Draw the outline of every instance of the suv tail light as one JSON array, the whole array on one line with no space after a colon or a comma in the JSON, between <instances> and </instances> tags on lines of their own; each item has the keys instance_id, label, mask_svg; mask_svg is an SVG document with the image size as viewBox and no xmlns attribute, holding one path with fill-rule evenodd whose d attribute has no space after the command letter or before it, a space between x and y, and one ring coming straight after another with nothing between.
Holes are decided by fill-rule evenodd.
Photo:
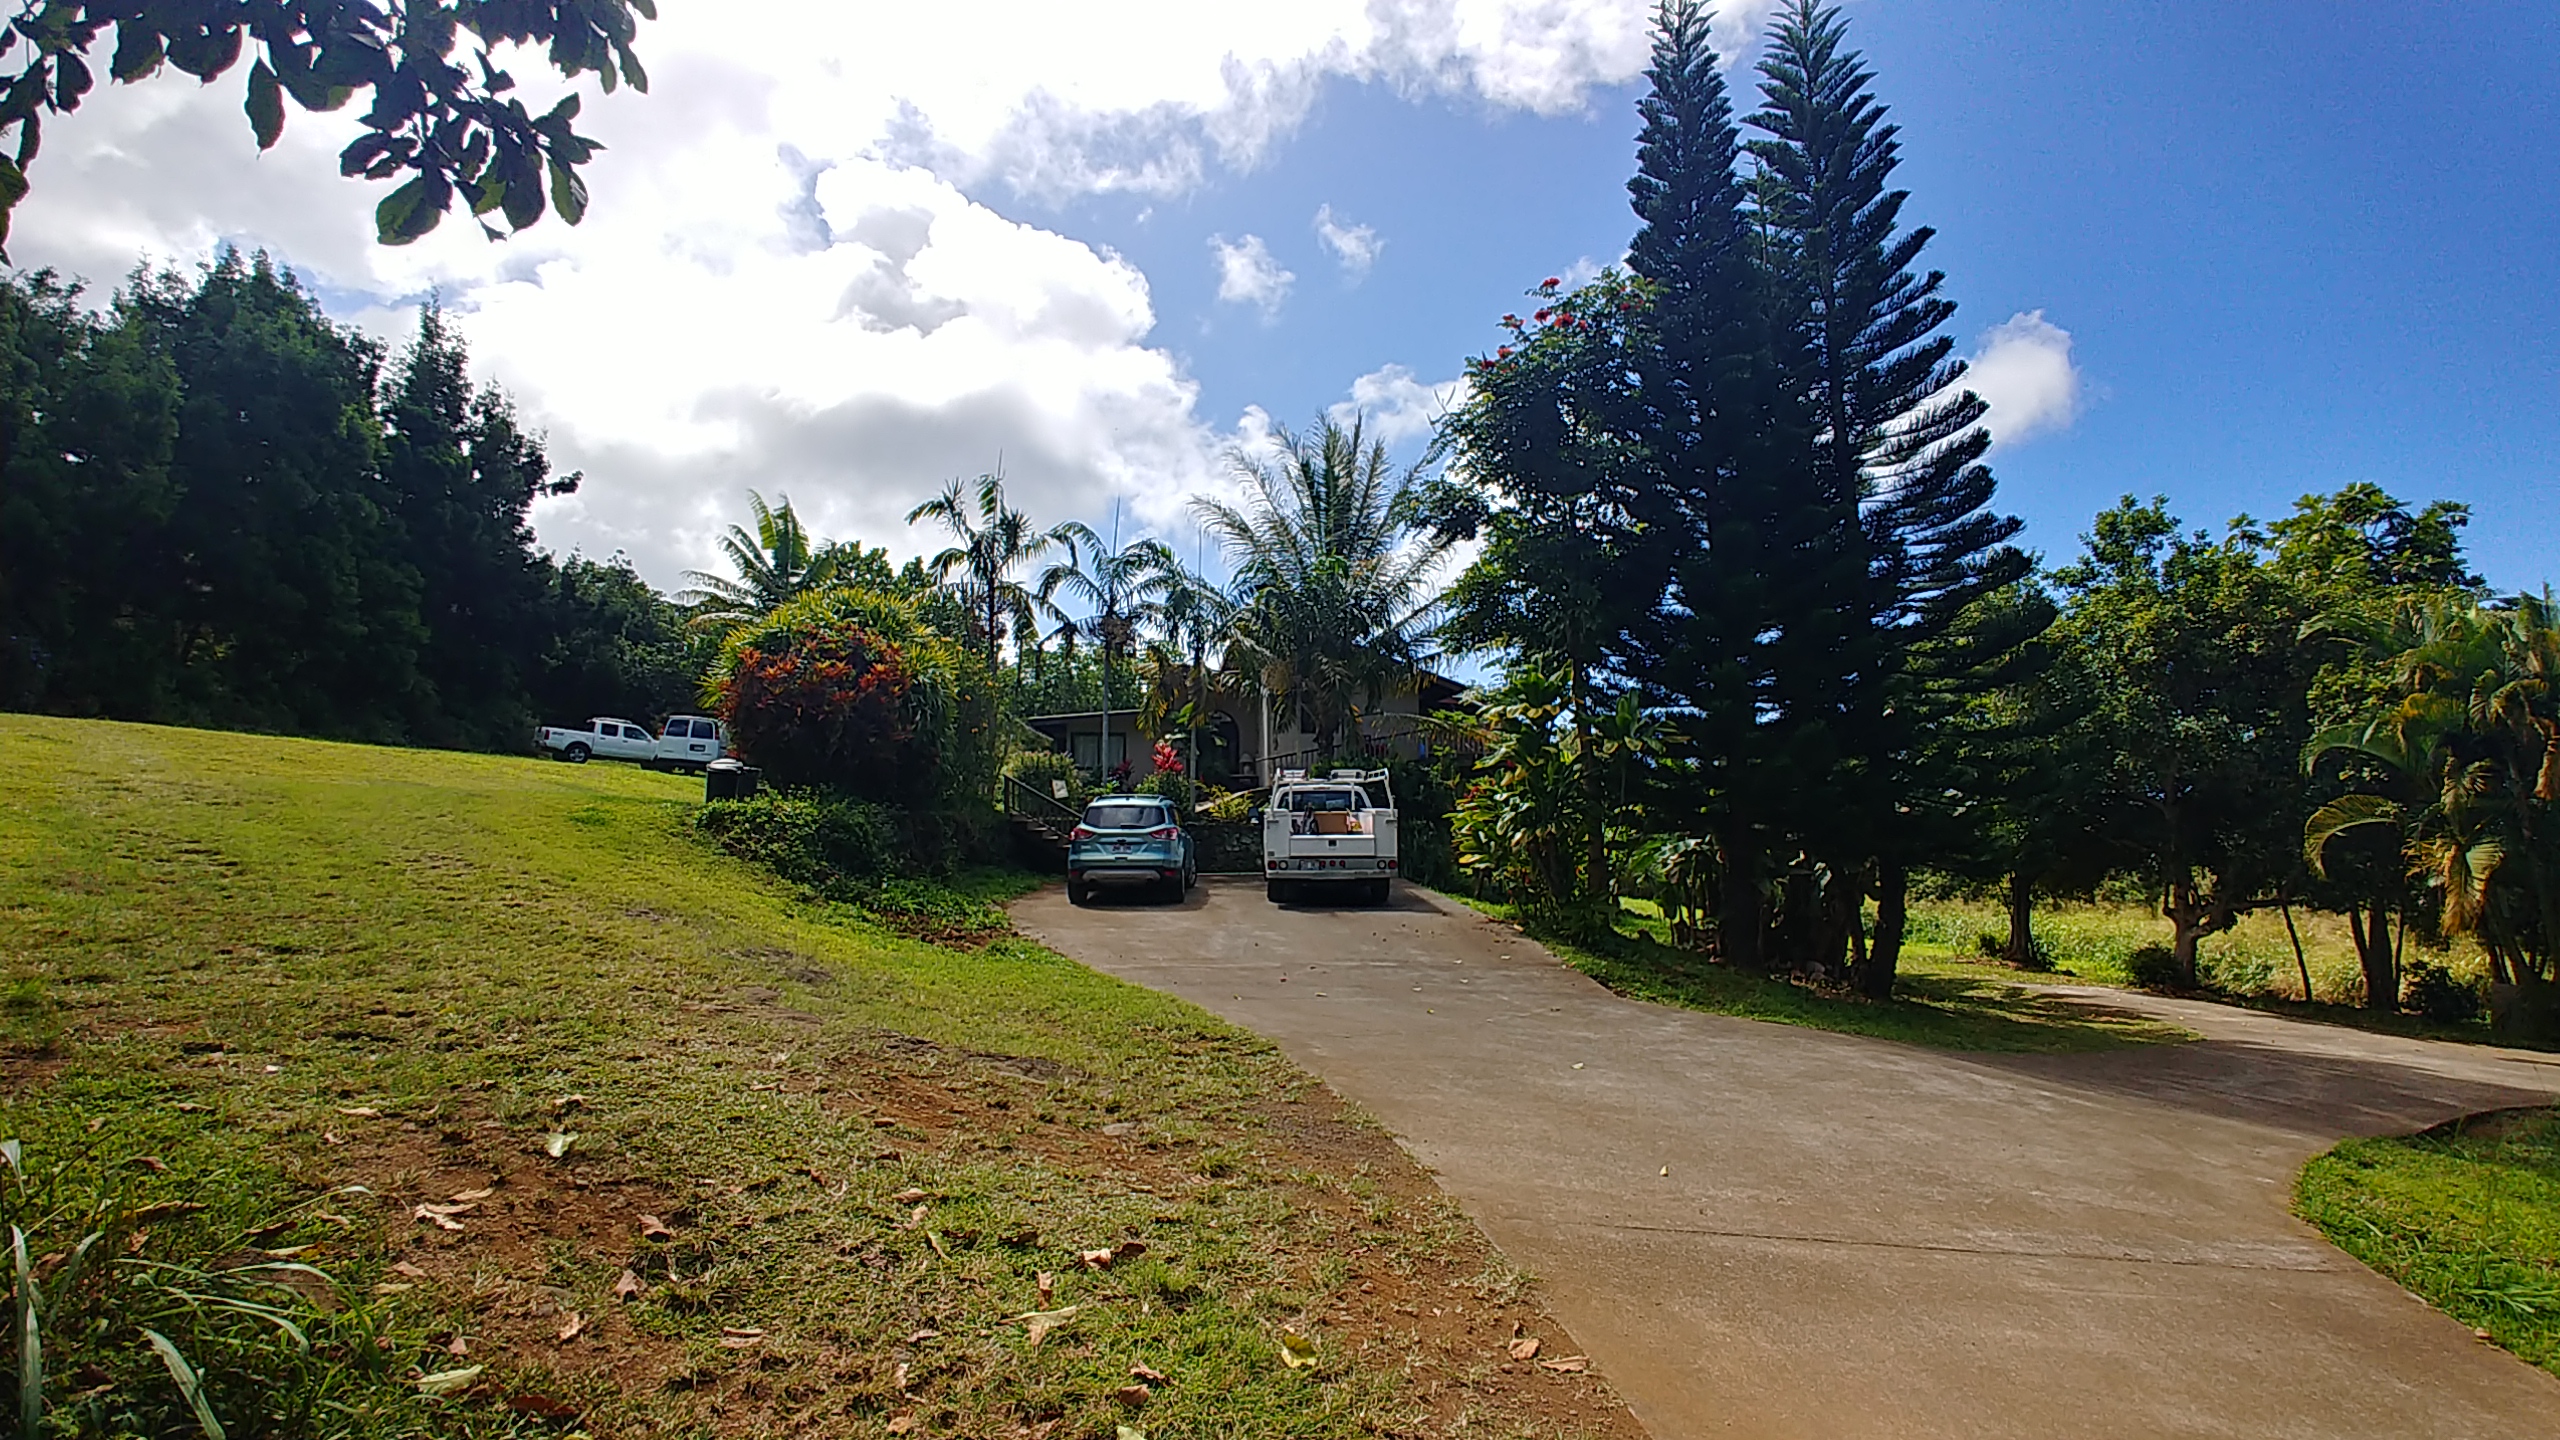
<instances>
[{"instance_id":1,"label":"suv tail light","mask_svg":"<svg viewBox=\"0 0 2560 1440\"><path fill-rule=\"evenodd\" d=\"M1081 841L1095 838L1095 832L1087 826L1079 824L1070 831L1070 839Z\"/></svg>"},{"instance_id":2,"label":"suv tail light","mask_svg":"<svg viewBox=\"0 0 2560 1440\"><path fill-rule=\"evenodd\" d=\"M1148 831L1148 838L1152 840L1167 841L1175 839L1179 832L1177 827L1165 826Z\"/></svg>"}]
</instances>

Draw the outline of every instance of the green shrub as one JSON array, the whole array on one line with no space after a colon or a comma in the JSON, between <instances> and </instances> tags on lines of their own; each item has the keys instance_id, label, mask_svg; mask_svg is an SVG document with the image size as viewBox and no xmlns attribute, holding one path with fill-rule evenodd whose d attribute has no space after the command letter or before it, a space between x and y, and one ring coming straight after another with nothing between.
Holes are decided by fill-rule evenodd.
<instances>
[{"instance_id":1,"label":"green shrub","mask_svg":"<svg viewBox=\"0 0 2560 1440\"><path fill-rule=\"evenodd\" d=\"M2410 967L2404 989L2403 1007L2439 1023L2457 1025L2475 1022L2483 1012L2484 1002L2480 989L2472 982L2454 975L2444 965L2421 960Z\"/></svg>"},{"instance_id":2,"label":"green shrub","mask_svg":"<svg viewBox=\"0 0 2560 1440\"><path fill-rule=\"evenodd\" d=\"M740 754L783 786L827 786L869 800L917 804L953 795L962 782L964 655L921 620L913 604L897 596L847 589L803 596L739 631L727 642L710 684L716 709L730 724Z\"/></svg>"},{"instance_id":3,"label":"green shrub","mask_svg":"<svg viewBox=\"0 0 2560 1440\"><path fill-rule=\"evenodd\" d=\"M697 814L697 826L730 853L757 864L790 881L823 892L832 892L848 881L870 880L897 872L905 866L899 813L883 805L817 791L767 790L747 799L707 803Z\"/></svg>"},{"instance_id":4,"label":"green shrub","mask_svg":"<svg viewBox=\"0 0 2560 1440\"><path fill-rule=\"evenodd\" d=\"M2134 985L2150 990L2172 990L2181 988L2183 981L2179 974L2171 948L2157 943L2147 943L2133 948L2124 958L2124 969Z\"/></svg>"},{"instance_id":5,"label":"green shrub","mask_svg":"<svg viewBox=\"0 0 2560 1440\"><path fill-rule=\"evenodd\" d=\"M1080 811L1092 795L1090 783L1071 757L1061 752L1046 750L1024 750L1016 753L1005 764L1004 773L1040 796ZM1066 787L1062 798L1055 787L1061 783Z\"/></svg>"}]
</instances>

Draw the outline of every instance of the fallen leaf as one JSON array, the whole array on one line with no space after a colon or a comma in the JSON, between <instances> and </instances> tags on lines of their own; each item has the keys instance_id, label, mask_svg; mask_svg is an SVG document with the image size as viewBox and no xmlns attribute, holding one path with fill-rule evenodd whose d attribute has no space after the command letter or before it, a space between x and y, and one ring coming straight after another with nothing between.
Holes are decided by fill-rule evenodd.
<instances>
[{"instance_id":1,"label":"fallen leaf","mask_svg":"<svg viewBox=\"0 0 2560 1440\"><path fill-rule=\"evenodd\" d=\"M943 1239L938 1232L928 1231L926 1237L929 1243L938 1256L945 1259L950 1258L950 1253Z\"/></svg>"},{"instance_id":2,"label":"fallen leaf","mask_svg":"<svg viewBox=\"0 0 2560 1440\"><path fill-rule=\"evenodd\" d=\"M929 1329L923 1329L915 1332L908 1337L907 1343L911 1345L918 1345L940 1337L940 1331Z\"/></svg>"},{"instance_id":3,"label":"fallen leaf","mask_svg":"<svg viewBox=\"0 0 2560 1440\"><path fill-rule=\"evenodd\" d=\"M1102 1248L1079 1251L1079 1258L1083 1264L1092 1269L1099 1270L1108 1268L1117 1256L1112 1249Z\"/></svg>"},{"instance_id":4,"label":"fallen leaf","mask_svg":"<svg viewBox=\"0 0 2560 1440\"><path fill-rule=\"evenodd\" d=\"M1039 1272L1037 1279L1038 1295L1043 1308L1049 1307L1053 1302L1056 1278L1052 1272Z\"/></svg>"},{"instance_id":5,"label":"fallen leaf","mask_svg":"<svg viewBox=\"0 0 2560 1440\"><path fill-rule=\"evenodd\" d=\"M201 1104L193 1102L176 1102L170 1107L183 1113L192 1113L204 1111L207 1107Z\"/></svg>"},{"instance_id":6,"label":"fallen leaf","mask_svg":"<svg viewBox=\"0 0 2560 1440\"><path fill-rule=\"evenodd\" d=\"M476 1203L471 1201L455 1201L443 1203L422 1202L417 1209L442 1216L452 1216L467 1213L477 1208Z\"/></svg>"},{"instance_id":7,"label":"fallen leaf","mask_svg":"<svg viewBox=\"0 0 2560 1440\"><path fill-rule=\"evenodd\" d=\"M453 1203L466 1204L473 1203L491 1197L495 1192L494 1188L481 1188L452 1194L449 1198Z\"/></svg>"},{"instance_id":8,"label":"fallen leaf","mask_svg":"<svg viewBox=\"0 0 2560 1440\"><path fill-rule=\"evenodd\" d=\"M573 1133L555 1131L547 1134L544 1139L544 1150L549 1157L555 1159L563 1159L580 1137Z\"/></svg>"},{"instance_id":9,"label":"fallen leaf","mask_svg":"<svg viewBox=\"0 0 2560 1440\"><path fill-rule=\"evenodd\" d=\"M382 1113L378 1108L360 1106L358 1107L336 1107L336 1113L357 1118L379 1118Z\"/></svg>"},{"instance_id":10,"label":"fallen leaf","mask_svg":"<svg viewBox=\"0 0 2560 1440\"><path fill-rule=\"evenodd\" d=\"M556 1113L587 1104L590 1097L583 1094L570 1094L554 1100L552 1107Z\"/></svg>"},{"instance_id":11,"label":"fallen leaf","mask_svg":"<svg viewBox=\"0 0 2560 1440\"><path fill-rule=\"evenodd\" d=\"M1576 1374L1585 1373L1590 1365L1586 1356L1575 1355L1537 1362L1541 1368L1557 1373Z\"/></svg>"},{"instance_id":12,"label":"fallen leaf","mask_svg":"<svg viewBox=\"0 0 2560 1440\"><path fill-rule=\"evenodd\" d=\"M628 1302L639 1298L643 1291L642 1284L634 1272L626 1268L621 1274L613 1288L613 1293L618 1300Z\"/></svg>"},{"instance_id":13,"label":"fallen leaf","mask_svg":"<svg viewBox=\"0 0 2560 1440\"><path fill-rule=\"evenodd\" d=\"M86 1129L88 1133L95 1134L106 1124L106 1117L101 1116L93 1118L87 1122Z\"/></svg>"},{"instance_id":14,"label":"fallen leaf","mask_svg":"<svg viewBox=\"0 0 2560 1440\"><path fill-rule=\"evenodd\" d=\"M744 1327L724 1327L720 1341L721 1347L737 1349L748 1348L761 1342L766 1336L766 1332L760 1328Z\"/></svg>"},{"instance_id":15,"label":"fallen leaf","mask_svg":"<svg viewBox=\"0 0 2560 1440\"><path fill-rule=\"evenodd\" d=\"M128 1159L126 1163L149 1171L156 1174L166 1173L168 1166L161 1158L151 1155L138 1155Z\"/></svg>"},{"instance_id":16,"label":"fallen leaf","mask_svg":"<svg viewBox=\"0 0 2560 1440\"><path fill-rule=\"evenodd\" d=\"M282 1073L282 1067L278 1065L269 1064L262 1067L262 1073L271 1075Z\"/></svg>"},{"instance_id":17,"label":"fallen leaf","mask_svg":"<svg viewBox=\"0 0 2560 1440\"><path fill-rule=\"evenodd\" d=\"M552 1397L535 1392L520 1392L511 1396L507 1402L510 1408L522 1414L553 1421L573 1421L581 1414L576 1408Z\"/></svg>"},{"instance_id":18,"label":"fallen leaf","mask_svg":"<svg viewBox=\"0 0 2560 1440\"><path fill-rule=\"evenodd\" d=\"M132 1215L132 1222L137 1225L145 1225L158 1220L201 1211L207 1207L201 1202L181 1201L166 1201L138 1208Z\"/></svg>"},{"instance_id":19,"label":"fallen leaf","mask_svg":"<svg viewBox=\"0 0 2560 1440\"><path fill-rule=\"evenodd\" d=\"M411 1262L401 1261L389 1267L393 1272L412 1278L421 1280L429 1278L427 1271Z\"/></svg>"},{"instance_id":20,"label":"fallen leaf","mask_svg":"<svg viewBox=\"0 0 2560 1440\"><path fill-rule=\"evenodd\" d=\"M1134 1379L1155 1384L1164 1384L1167 1380L1167 1376L1143 1363L1139 1363L1132 1366L1129 1373Z\"/></svg>"},{"instance_id":21,"label":"fallen leaf","mask_svg":"<svg viewBox=\"0 0 2560 1440\"><path fill-rule=\"evenodd\" d=\"M889 1433L903 1435L915 1430L916 1422L912 1416L901 1415L891 1419L887 1424L886 1428Z\"/></svg>"},{"instance_id":22,"label":"fallen leaf","mask_svg":"<svg viewBox=\"0 0 2560 1440\"><path fill-rule=\"evenodd\" d=\"M421 1376L414 1383L424 1395L438 1398L454 1396L469 1388L483 1372L485 1367L476 1365Z\"/></svg>"},{"instance_id":23,"label":"fallen leaf","mask_svg":"<svg viewBox=\"0 0 2560 1440\"><path fill-rule=\"evenodd\" d=\"M894 1384L896 1388L903 1391L909 1387L910 1367L907 1361L898 1361L894 1369Z\"/></svg>"},{"instance_id":24,"label":"fallen leaf","mask_svg":"<svg viewBox=\"0 0 2560 1440\"><path fill-rule=\"evenodd\" d=\"M1145 1383L1133 1383L1117 1388L1113 1394L1120 1402L1134 1407L1143 1405L1152 1398L1153 1390Z\"/></svg>"},{"instance_id":25,"label":"fallen leaf","mask_svg":"<svg viewBox=\"0 0 2560 1440\"><path fill-rule=\"evenodd\" d=\"M1114 1248L1115 1259L1131 1258L1146 1253L1148 1247L1141 1241L1130 1239L1119 1242Z\"/></svg>"},{"instance_id":26,"label":"fallen leaf","mask_svg":"<svg viewBox=\"0 0 2560 1440\"><path fill-rule=\"evenodd\" d=\"M1666 1177L1669 1175L1669 1167L1666 1165L1661 1168L1660 1175Z\"/></svg>"},{"instance_id":27,"label":"fallen leaf","mask_svg":"<svg viewBox=\"0 0 2560 1440\"><path fill-rule=\"evenodd\" d=\"M450 1232L462 1232L465 1227L447 1214L439 1212L437 1207L419 1205L413 1212L413 1219L433 1224L438 1228Z\"/></svg>"},{"instance_id":28,"label":"fallen leaf","mask_svg":"<svg viewBox=\"0 0 2560 1440\"><path fill-rule=\"evenodd\" d=\"M891 1197L895 1204L910 1205L928 1198L926 1190L914 1188L908 1188L897 1193Z\"/></svg>"},{"instance_id":29,"label":"fallen leaf","mask_svg":"<svg viewBox=\"0 0 2560 1440\"><path fill-rule=\"evenodd\" d=\"M1305 1368L1317 1364L1317 1346L1314 1339L1294 1331L1284 1331L1280 1337L1279 1346L1280 1355L1286 1365L1292 1369Z\"/></svg>"},{"instance_id":30,"label":"fallen leaf","mask_svg":"<svg viewBox=\"0 0 2560 1440\"><path fill-rule=\"evenodd\" d=\"M652 1215L642 1214L637 1217L640 1232L645 1239L660 1240L673 1240L674 1232L660 1218Z\"/></svg>"},{"instance_id":31,"label":"fallen leaf","mask_svg":"<svg viewBox=\"0 0 2560 1440\"><path fill-rule=\"evenodd\" d=\"M1025 1323L1030 1345L1037 1346L1052 1331L1068 1323L1080 1310L1082 1306L1068 1306L1062 1308L1028 1313L1014 1317L1017 1323Z\"/></svg>"},{"instance_id":32,"label":"fallen leaf","mask_svg":"<svg viewBox=\"0 0 2560 1440\"><path fill-rule=\"evenodd\" d=\"M404 1293L416 1288L409 1283L391 1282L381 1282L372 1287L372 1293L379 1295L387 1295Z\"/></svg>"},{"instance_id":33,"label":"fallen leaf","mask_svg":"<svg viewBox=\"0 0 2560 1440\"><path fill-rule=\"evenodd\" d=\"M900 1226L904 1229L913 1229L920 1225L929 1213L929 1205L918 1204L912 1211L908 1217Z\"/></svg>"},{"instance_id":34,"label":"fallen leaf","mask_svg":"<svg viewBox=\"0 0 2560 1440\"><path fill-rule=\"evenodd\" d=\"M1127 1425L1122 1424L1117 1426L1115 1440L1149 1440L1145 1433Z\"/></svg>"},{"instance_id":35,"label":"fallen leaf","mask_svg":"<svg viewBox=\"0 0 2560 1440\"><path fill-rule=\"evenodd\" d=\"M575 1339L584 1329L586 1322L585 1317L577 1312L567 1312L567 1320L558 1333L559 1342L565 1343Z\"/></svg>"},{"instance_id":36,"label":"fallen leaf","mask_svg":"<svg viewBox=\"0 0 2560 1440\"><path fill-rule=\"evenodd\" d=\"M334 1146L344 1145L345 1141L333 1131L324 1130L322 1137L324 1143Z\"/></svg>"},{"instance_id":37,"label":"fallen leaf","mask_svg":"<svg viewBox=\"0 0 2560 1440\"><path fill-rule=\"evenodd\" d=\"M1528 1361L1534 1359L1540 1351L1542 1342L1538 1337L1524 1337L1512 1341L1507 1348L1511 1358L1516 1361Z\"/></svg>"},{"instance_id":38,"label":"fallen leaf","mask_svg":"<svg viewBox=\"0 0 2560 1440\"><path fill-rule=\"evenodd\" d=\"M468 1356L469 1350L466 1336L456 1333L449 1342L446 1348L448 1354L458 1358Z\"/></svg>"}]
</instances>

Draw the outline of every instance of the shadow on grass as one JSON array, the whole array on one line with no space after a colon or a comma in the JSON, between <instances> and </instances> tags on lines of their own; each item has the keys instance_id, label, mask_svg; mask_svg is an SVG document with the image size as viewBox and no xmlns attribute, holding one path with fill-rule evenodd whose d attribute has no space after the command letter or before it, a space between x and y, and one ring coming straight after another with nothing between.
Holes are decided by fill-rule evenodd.
<instances>
[{"instance_id":1,"label":"shadow on grass","mask_svg":"<svg viewBox=\"0 0 2560 1440\"><path fill-rule=\"evenodd\" d=\"M1642 928L1601 938L1537 937L1573 966L1614 991L1635 998L1720 1014L1961 1051L2008 1053L2079 1053L2195 1039L2193 1033L2155 1018L2050 996L1996 978L1939 972L1901 975L1893 999L1885 1001L1735 969L1663 943Z\"/></svg>"}]
</instances>

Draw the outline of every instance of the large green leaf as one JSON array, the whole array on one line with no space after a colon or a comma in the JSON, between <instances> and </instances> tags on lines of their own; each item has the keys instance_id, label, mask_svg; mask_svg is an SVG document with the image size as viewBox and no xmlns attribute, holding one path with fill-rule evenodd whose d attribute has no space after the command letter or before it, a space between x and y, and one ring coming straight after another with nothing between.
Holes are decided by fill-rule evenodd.
<instances>
[{"instance_id":1,"label":"large green leaf","mask_svg":"<svg viewBox=\"0 0 2560 1440\"><path fill-rule=\"evenodd\" d=\"M2325 877L2325 851L2330 841L2344 831L2369 825L2401 826L2405 817L2404 806L2386 797L2362 794L2351 794L2334 799L2321 807L2306 823L2304 837L2304 858L2316 874Z\"/></svg>"},{"instance_id":2,"label":"large green leaf","mask_svg":"<svg viewBox=\"0 0 2560 1440\"><path fill-rule=\"evenodd\" d=\"M276 73L264 59L254 64L249 77L244 109L251 123L261 152L270 149L279 141L285 121L283 89Z\"/></svg>"}]
</instances>

